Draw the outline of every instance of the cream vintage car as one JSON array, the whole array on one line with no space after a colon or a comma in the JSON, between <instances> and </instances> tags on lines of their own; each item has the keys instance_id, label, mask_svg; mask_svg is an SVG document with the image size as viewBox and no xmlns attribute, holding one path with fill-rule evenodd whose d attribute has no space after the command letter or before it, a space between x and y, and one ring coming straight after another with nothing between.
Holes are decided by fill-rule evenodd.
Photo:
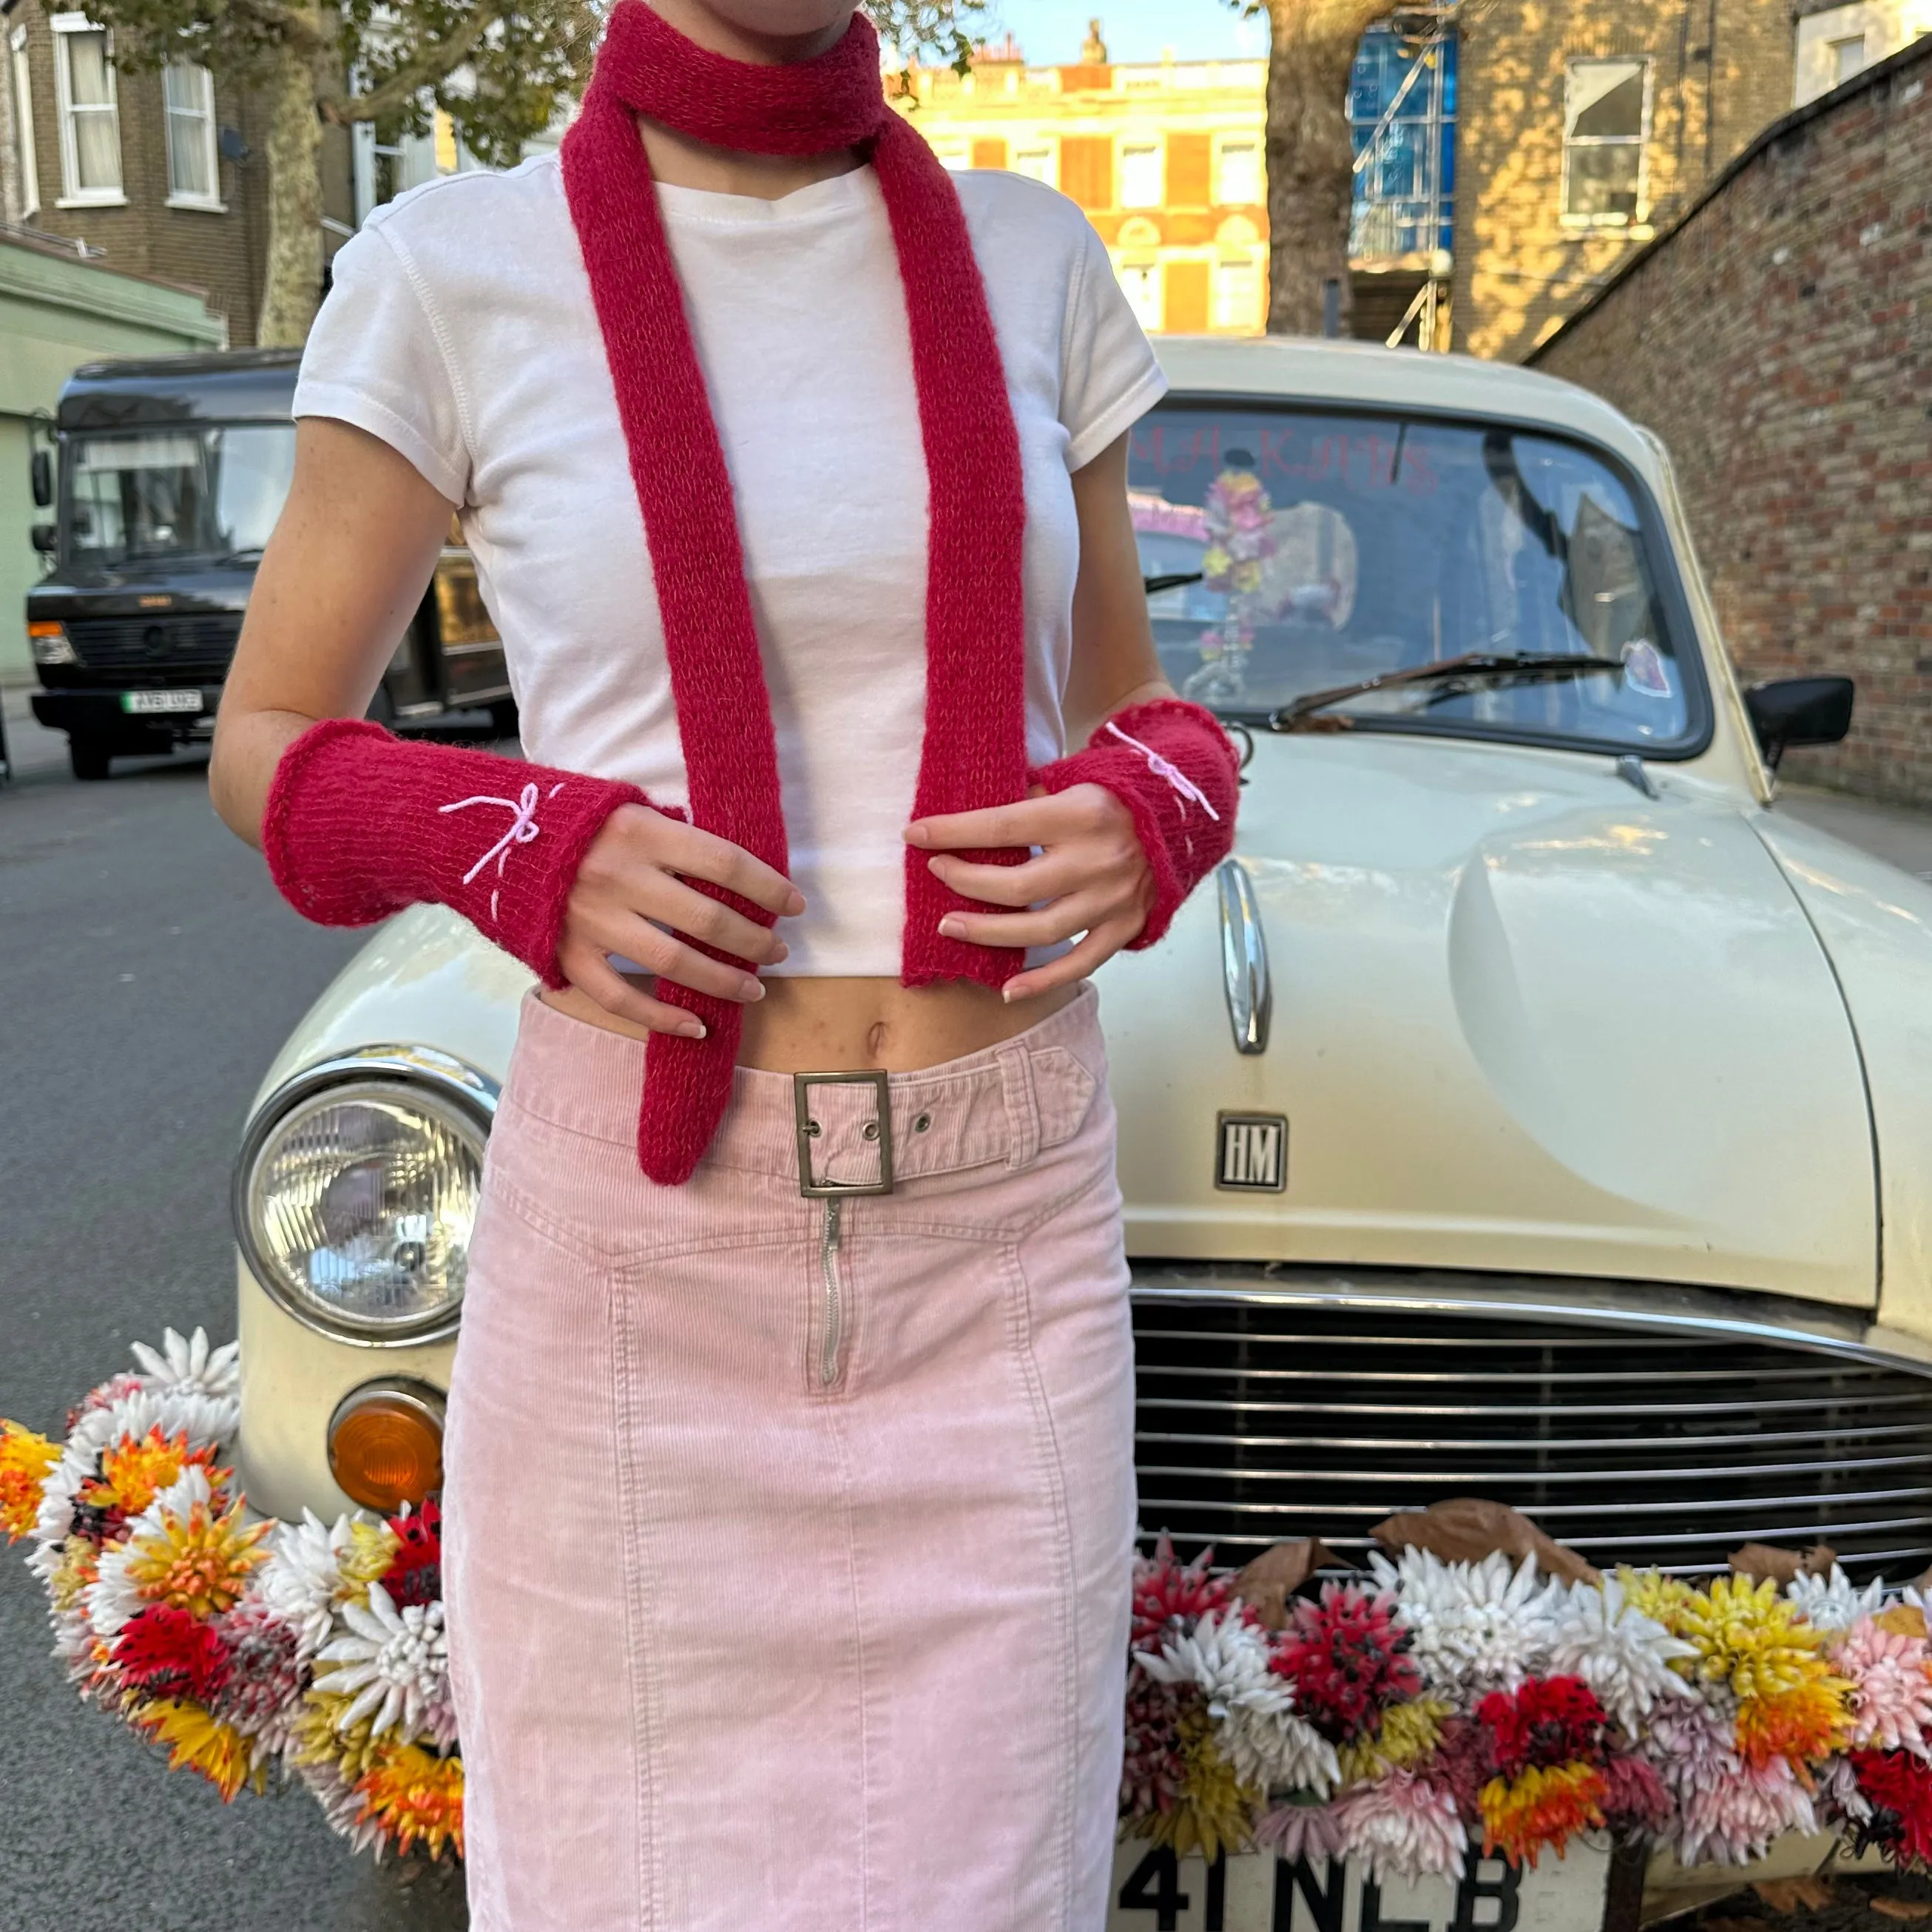
<instances>
[{"instance_id":1,"label":"cream vintage car","mask_svg":"<svg viewBox=\"0 0 1932 1932\"><path fill-rule=\"evenodd\" d=\"M1174 684L1216 706L1249 750L1238 851L1153 951L1115 959L1100 976L1117 1096L1138 1353L1142 1521L1238 1562L1277 1539L1313 1532L1347 1556L1388 1512L1468 1493L1514 1504L1587 1558L1708 1571L1742 1541L1834 1544L1856 1572L1923 1569L1932 1544L1932 890L1779 810L1773 772L1784 746L1843 734L1850 686L1820 678L1741 689L1726 658L1660 441L1584 391L1525 370L1336 343L1168 340L1172 394L1134 433L1130 482L1159 644ZM474 1203L526 974L450 914L418 909L382 928L310 1012L267 1072L236 1168L245 1482L253 1503L281 1515L394 1503L433 1484Z\"/></svg>"}]
</instances>

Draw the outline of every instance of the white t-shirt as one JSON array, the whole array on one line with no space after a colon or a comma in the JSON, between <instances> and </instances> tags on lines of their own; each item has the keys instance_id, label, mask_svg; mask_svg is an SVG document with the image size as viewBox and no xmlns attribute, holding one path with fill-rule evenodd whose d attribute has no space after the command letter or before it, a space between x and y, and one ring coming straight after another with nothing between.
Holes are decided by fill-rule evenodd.
<instances>
[{"instance_id":1,"label":"white t-shirt","mask_svg":"<svg viewBox=\"0 0 1932 1932\"><path fill-rule=\"evenodd\" d=\"M771 201L662 186L660 201L729 467L773 716L792 874L808 910L785 926L790 974L898 976L904 918L902 827L910 817L923 732L927 484L902 289L877 177L867 167ZM459 508L486 604L503 638L527 754L538 762L635 782L659 804L688 800L652 572L604 347L556 158L542 157L502 175L467 173L428 184L378 211L334 260L334 284L304 351L294 412L351 422L392 445ZM1024 474L1028 760L1060 756L1078 535L1069 477L1124 432L1166 386L1093 230L1071 201L1024 178L984 172L955 177L986 286L1018 433Z\"/></svg>"}]
</instances>

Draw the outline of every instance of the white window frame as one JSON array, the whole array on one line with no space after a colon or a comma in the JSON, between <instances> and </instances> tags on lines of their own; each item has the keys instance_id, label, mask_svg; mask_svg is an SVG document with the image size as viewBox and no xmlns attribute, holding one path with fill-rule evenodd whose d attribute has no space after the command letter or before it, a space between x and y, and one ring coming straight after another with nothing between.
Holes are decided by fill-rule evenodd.
<instances>
[{"instance_id":1,"label":"white window frame","mask_svg":"<svg viewBox=\"0 0 1932 1932\"><path fill-rule=\"evenodd\" d=\"M1649 220L1648 159L1652 118L1654 63L1648 54L1574 56L1566 60L1559 213L1563 226L1582 228L1609 227L1628 230L1644 226ZM1636 136L1572 136L1570 88L1579 68L1605 65L1637 66L1641 70L1642 88L1640 128ZM1570 157L1579 147L1635 146L1638 151L1635 210L1628 216L1616 213L1571 213L1570 208Z\"/></svg>"},{"instance_id":2,"label":"white window frame","mask_svg":"<svg viewBox=\"0 0 1932 1932\"><path fill-rule=\"evenodd\" d=\"M169 63L163 74L164 135L170 187L165 204L170 207L221 213L227 212L220 195L220 155L213 78L211 70L200 64L183 61ZM201 119L203 125L203 144L211 190L206 196L182 190L173 183L172 122L177 118ZM198 76L206 112L200 116L191 116L170 105L166 96L169 71Z\"/></svg>"},{"instance_id":3,"label":"white window frame","mask_svg":"<svg viewBox=\"0 0 1932 1932\"><path fill-rule=\"evenodd\" d=\"M1827 41L1826 50L1832 60L1832 88L1842 86L1873 64L1867 56L1870 35L1862 32ZM1844 59L1848 51L1856 50L1857 64L1846 70Z\"/></svg>"},{"instance_id":4,"label":"white window frame","mask_svg":"<svg viewBox=\"0 0 1932 1932\"><path fill-rule=\"evenodd\" d=\"M1016 140L1010 149L1012 171L1056 189L1058 184L1058 160L1057 142L1048 138L1042 137L1022 143ZM1037 170L1020 165L1023 161L1035 160L1044 164Z\"/></svg>"},{"instance_id":5,"label":"white window frame","mask_svg":"<svg viewBox=\"0 0 1932 1932\"><path fill-rule=\"evenodd\" d=\"M1262 287L1261 265L1252 255L1230 255L1218 257L1212 270L1209 327L1215 332L1252 332L1256 328ZM1229 316L1228 279L1235 275L1241 276L1246 286L1245 302L1239 316Z\"/></svg>"},{"instance_id":6,"label":"white window frame","mask_svg":"<svg viewBox=\"0 0 1932 1932\"><path fill-rule=\"evenodd\" d=\"M118 107L118 86L112 58L112 39L106 29L81 11L49 15L49 24L55 36L55 78L63 193L56 205L62 208L126 206L125 169L121 148ZM112 188L83 189L78 185L79 166L74 118L76 113L102 112L111 116L119 183ZM69 50L71 37L84 33L103 35L108 97L104 109L76 109L72 103Z\"/></svg>"},{"instance_id":7,"label":"white window frame","mask_svg":"<svg viewBox=\"0 0 1932 1932\"><path fill-rule=\"evenodd\" d=\"M1244 134L1225 137L1216 144L1214 158L1213 205L1218 206L1247 206L1262 205L1266 200L1265 176L1262 152L1262 142L1260 136ZM1259 192L1249 199L1238 202L1230 200L1225 193L1225 157L1230 149L1246 152L1252 155L1253 184Z\"/></svg>"},{"instance_id":8,"label":"white window frame","mask_svg":"<svg viewBox=\"0 0 1932 1932\"><path fill-rule=\"evenodd\" d=\"M11 88L15 128L16 159L20 171L20 220L30 222L40 212L40 196L33 114L33 101L27 28L23 26L14 28L9 37Z\"/></svg>"},{"instance_id":9,"label":"white window frame","mask_svg":"<svg viewBox=\"0 0 1932 1932\"><path fill-rule=\"evenodd\" d=\"M1116 206L1124 209L1159 209L1165 205L1166 191L1165 142L1162 136L1124 136L1120 142L1116 158L1116 184L1114 198ZM1132 201L1126 200L1129 154L1151 154L1156 182L1154 199Z\"/></svg>"}]
</instances>

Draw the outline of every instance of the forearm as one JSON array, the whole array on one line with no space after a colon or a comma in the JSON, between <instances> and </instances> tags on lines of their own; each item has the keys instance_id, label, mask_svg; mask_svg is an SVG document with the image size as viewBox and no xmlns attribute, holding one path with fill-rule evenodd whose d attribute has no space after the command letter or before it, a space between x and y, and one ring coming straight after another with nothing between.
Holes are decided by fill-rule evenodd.
<instances>
[{"instance_id":1,"label":"forearm","mask_svg":"<svg viewBox=\"0 0 1932 1932\"><path fill-rule=\"evenodd\" d=\"M259 849L262 844L262 822L275 773L287 748L318 719L293 711L274 709L237 712L225 702L218 719L209 772L209 794L217 814L240 838Z\"/></svg>"}]
</instances>

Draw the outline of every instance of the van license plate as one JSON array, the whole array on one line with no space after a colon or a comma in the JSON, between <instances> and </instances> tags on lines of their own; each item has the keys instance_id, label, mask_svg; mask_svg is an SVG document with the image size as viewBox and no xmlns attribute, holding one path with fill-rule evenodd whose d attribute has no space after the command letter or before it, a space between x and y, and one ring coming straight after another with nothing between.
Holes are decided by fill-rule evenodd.
<instances>
[{"instance_id":1,"label":"van license plate","mask_svg":"<svg viewBox=\"0 0 1932 1932\"><path fill-rule=\"evenodd\" d=\"M1430 1879L1412 1886L1392 1876L1379 1885L1354 1862L1286 1861L1258 1853L1223 1858L1211 1868L1198 1857L1178 1858L1169 1850L1131 1840L1116 1847L1108 1932L1598 1932L1604 1916L1610 1862L1607 1848L1573 1842L1562 1860L1546 1857L1538 1867L1513 1869L1501 1859L1470 1858L1464 1880Z\"/></svg>"},{"instance_id":2,"label":"van license plate","mask_svg":"<svg viewBox=\"0 0 1932 1932\"><path fill-rule=\"evenodd\" d=\"M121 700L122 710L128 713L200 714L203 708L203 700L200 691L145 690L123 692Z\"/></svg>"}]
</instances>

